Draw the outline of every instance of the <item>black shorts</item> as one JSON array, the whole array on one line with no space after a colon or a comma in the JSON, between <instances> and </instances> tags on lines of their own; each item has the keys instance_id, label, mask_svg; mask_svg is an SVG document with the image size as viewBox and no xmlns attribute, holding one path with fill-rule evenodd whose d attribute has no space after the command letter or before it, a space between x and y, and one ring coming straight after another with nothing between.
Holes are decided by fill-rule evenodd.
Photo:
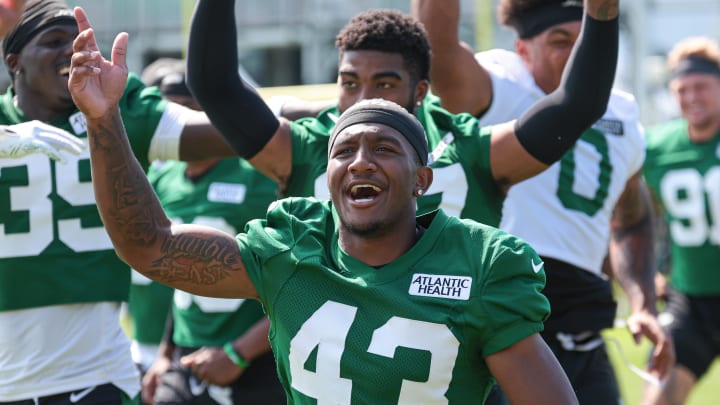
<instances>
[{"instance_id":1,"label":"black shorts","mask_svg":"<svg viewBox=\"0 0 720 405\"><path fill-rule=\"evenodd\" d=\"M99 386L93 386L57 394L36 398L7 402L0 402L0 405L34 405L39 403L43 405L119 405L133 403L124 392L110 382Z\"/></svg>"},{"instance_id":2,"label":"black shorts","mask_svg":"<svg viewBox=\"0 0 720 405\"><path fill-rule=\"evenodd\" d=\"M671 288L668 292L668 302L660 317L661 322L669 331L673 339L676 355L676 364L684 366L692 372L697 379L701 378L707 371L716 357L720 356L720 297L694 297L685 295Z\"/></svg>"},{"instance_id":3,"label":"black shorts","mask_svg":"<svg viewBox=\"0 0 720 405\"><path fill-rule=\"evenodd\" d=\"M275 363L272 353L268 353L256 358L237 380L225 387L212 386L198 380L187 367L175 365L162 375L160 384L157 388L154 399L156 405L221 405L227 403L238 405L283 405L287 403L284 391L279 381Z\"/></svg>"},{"instance_id":4,"label":"black shorts","mask_svg":"<svg viewBox=\"0 0 720 405\"><path fill-rule=\"evenodd\" d=\"M567 375L580 403L584 405L591 405L616 404L621 403L621 396L613 367L608 357L605 343L591 350L583 351L565 350L560 342L556 339L552 339L545 335L546 342L555 355Z\"/></svg>"},{"instance_id":5,"label":"black shorts","mask_svg":"<svg viewBox=\"0 0 720 405\"><path fill-rule=\"evenodd\" d=\"M622 403L619 389L612 365L608 357L604 344L586 351L566 350L557 339L545 333L543 337L563 368L576 394L580 404L585 405L602 405ZM508 401L500 387L496 383L486 401L485 405L509 405Z\"/></svg>"}]
</instances>

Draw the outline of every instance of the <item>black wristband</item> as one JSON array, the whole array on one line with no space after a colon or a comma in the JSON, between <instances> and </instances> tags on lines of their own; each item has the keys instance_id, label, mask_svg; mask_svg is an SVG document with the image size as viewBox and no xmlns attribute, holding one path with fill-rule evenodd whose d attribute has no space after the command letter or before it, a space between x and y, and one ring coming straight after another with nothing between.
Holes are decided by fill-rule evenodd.
<instances>
[{"instance_id":1,"label":"black wristband","mask_svg":"<svg viewBox=\"0 0 720 405\"><path fill-rule=\"evenodd\" d=\"M601 118L607 108L614 79L618 55L618 18L606 21L596 20L586 14L584 18L582 32L564 70L560 86L554 91L537 102L518 118L515 127L515 132L519 141L527 151L541 162L550 165L561 158L574 144L584 131Z\"/></svg>"}]
</instances>

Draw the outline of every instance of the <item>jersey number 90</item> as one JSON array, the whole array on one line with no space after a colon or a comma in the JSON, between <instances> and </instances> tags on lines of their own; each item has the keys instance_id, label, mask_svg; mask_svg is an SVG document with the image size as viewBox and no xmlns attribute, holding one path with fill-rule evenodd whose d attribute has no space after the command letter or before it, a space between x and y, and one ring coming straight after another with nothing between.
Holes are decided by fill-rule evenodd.
<instances>
[{"instance_id":1,"label":"jersey number 90","mask_svg":"<svg viewBox=\"0 0 720 405\"><path fill-rule=\"evenodd\" d=\"M715 245L720 245L720 167L713 167L703 176L696 168L689 168L670 171L663 176L660 185L661 198L665 208L673 218L669 225L672 238L678 245L691 247L703 245L707 241Z\"/></svg>"}]
</instances>

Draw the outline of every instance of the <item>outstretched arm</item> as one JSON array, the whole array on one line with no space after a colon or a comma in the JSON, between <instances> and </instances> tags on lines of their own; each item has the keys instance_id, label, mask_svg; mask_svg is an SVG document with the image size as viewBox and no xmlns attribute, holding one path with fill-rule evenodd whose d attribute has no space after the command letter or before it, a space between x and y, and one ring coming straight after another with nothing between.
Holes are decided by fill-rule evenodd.
<instances>
[{"instance_id":1,"label":"outstretched arm","mask_svg":"<svg viewBox=\"0 0 720 405\"><path fill-rule=\"evenodd\" d=\"M585 13L581 32L564 70L560 85L556 90L541 99L520 116L516 122L497 125L493 130L491 144L490 163L494 178L501 188L506 189L511 185L538 174L563 156L587 129L603 115L607 108L615 75L618 52L618 0L585 0Z\"/></svg>"},{"instance_id":2,"label":"outstretched arm","mask_svg":"<svg viewBox=\"0 0 720 405\"><path fill-rule=\"evenodd\" d=\"M648 370L659 379L664 379L674 364L675 354L672 339L658 323L656 306L655 285L653 224L654 216L650 193L640 174L636 173L628 182L615 208L611 222L611 236L609 255L613 275L625 292L629 303L631 314L626 323L637 344L644 335L655 345Z\"/></svg>"},{"instance_id":3,"label":"outstretched arm","mask_svg":"<svg viewBox=\"0 0 720 405\"><path fill-rule=\"evenodd\" d=\"M277 119L269 108L253 88L242 80L237 69L238 63L235 21L235 9L233 0L201 0L197 2L191 22L187 64L187 84L197 101L215 126L219 129L228 142L238 154L246 158L255 168L278 183L282 188L290 175L292 155L289 124L285 119Z\"/></svg>"},{"instance_id":4,"label":"outstretched arm","mask_svg":"<svg viewBox=\"0 0 720 405\"><path fill-rule=\"evenodd\" d=\"M468 45L460 41L458 34L460 15L460 0L412 0L411 9L413 16L423 23L426 30L431 47L431 88L433 93L440 97L442 106L449 111L455 113L467 112L475 116L481 115L489 106L492 98L492 83L489 75L483 66L476 61L473 51Z\"/></svg>"},{"instance_id":5,"label":"outstretched arm","mask_svg":"<svg viewBox=\"0 0 720 405\"><path fill-rule=\"evenodd\" d=\"M83 10L77 6L75 15L80 33L74 42L70 76L68 85L75 104L87 118L93 185L99 212L119 257L141 273L154 280L195 294L220 297L256 297L256 292L246 272L233 236L208 228L196 226L172 226L130 148L119 111L118 103L124 91L128 71L125 60L128 37L126 33L119 34L113 44L111 61L105 60L100 54L93 31Z\"/></svg>"}]
</instances>

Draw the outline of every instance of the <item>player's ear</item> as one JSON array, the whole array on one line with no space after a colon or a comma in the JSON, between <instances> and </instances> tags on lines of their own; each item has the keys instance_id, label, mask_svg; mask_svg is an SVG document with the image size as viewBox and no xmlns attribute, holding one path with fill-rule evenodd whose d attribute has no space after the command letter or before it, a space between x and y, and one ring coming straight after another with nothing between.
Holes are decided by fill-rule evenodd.
<instances>
[{"instance_id":1,"label":"player's ear","mask_svg":"<svg viewBox=\"0 0 720 405\"><path fill-rule=\"evenodd\" d=\"M430 187L432 183L433 179L433 172L431 168L426 166L418 167L416 178L416 182L415 187L413 194L417 197L423 195Z\"/></svg>"},{"instance_id":2,"label":"player's ear","mask_svg":"<svg viewBox=\"0 0 720 405\"><path fill-rule=\"evenodd\" d=\"M5 61L7 68L10 72L15 72L15 71L18 67L18 55L14 53L10 53L5 56Z\"/></svg>"},{"instance_id":3,"label":"player's ear","mask_svg":"<svg viewBox=\"0 0 720 405\"><path fill-rule=\"evenodd\" d=\"M430 84L428 80L419 80L415 88L415 97L414 102L416 109L420 106L428 93L430 89Z\"/></svg>"}]
</instances>

